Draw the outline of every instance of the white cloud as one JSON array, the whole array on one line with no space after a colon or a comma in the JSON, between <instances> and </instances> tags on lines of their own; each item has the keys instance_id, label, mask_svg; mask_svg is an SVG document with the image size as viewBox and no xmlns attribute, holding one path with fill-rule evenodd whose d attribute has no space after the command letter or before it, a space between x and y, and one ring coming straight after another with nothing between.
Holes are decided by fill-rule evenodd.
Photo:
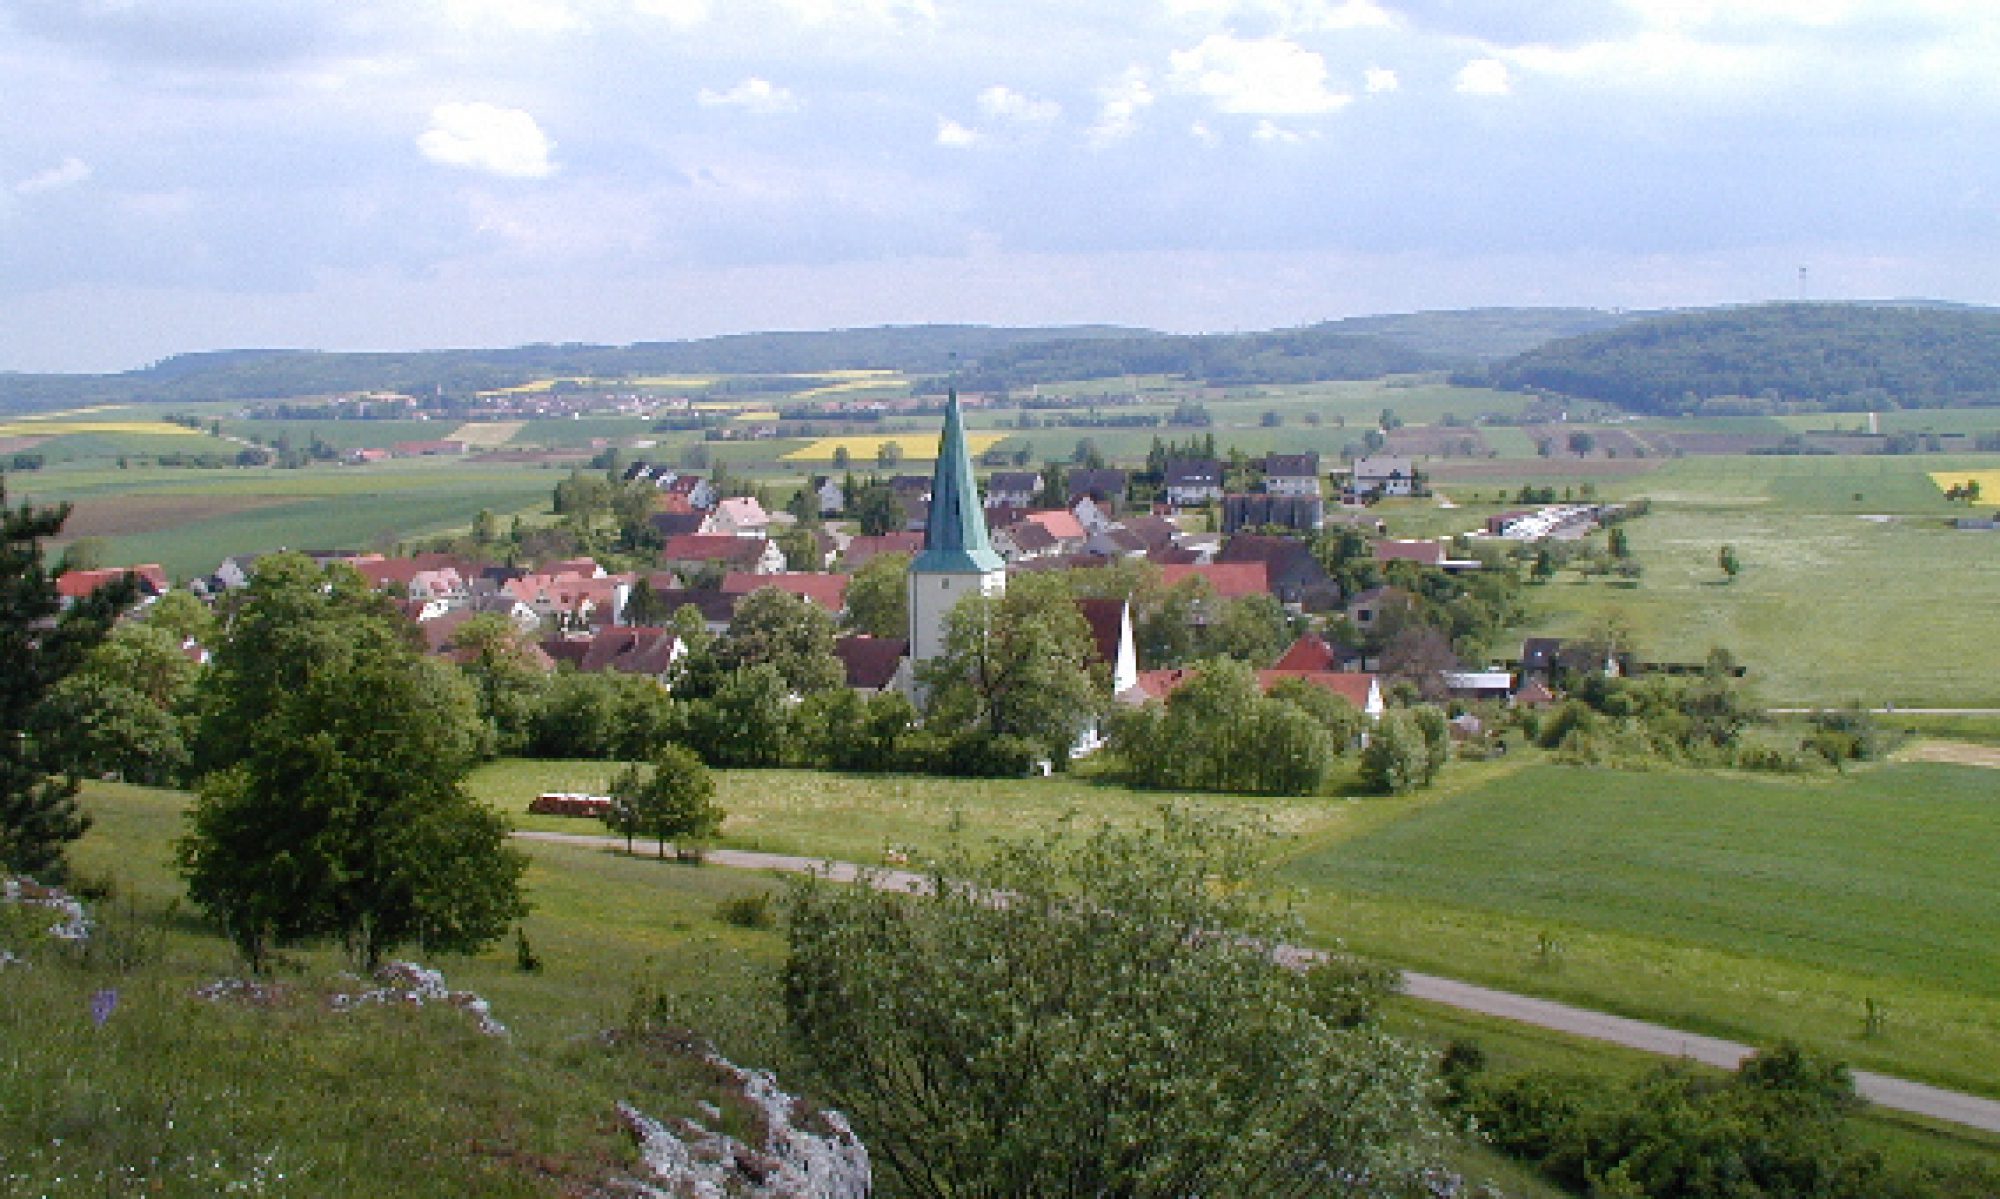
<instances>
[{"instance_id":1,"label":"white cloud","mask_svg":"<svg viewBox=\"0 0 2000 1199\"><path fill-rule=\"evenodd\" d=\"M14 193L21 195L31 195L60 190L84 182L92 176L92 170L82 159L72 156L64 158L59 164L18 181L13 188Z\"/></svg>"},{"instance_id":2,"label":"white cloud","mask_svg":"<svg viewBox=\"0 0 2000 1199\"><path fill-rule=\"evenodd\" d=\"M817 26L851 23L868 23L898 25L911 22L922 23L935 23L939 16L934 0L779 0L780 4L802 23Z\"/></svg>"},{"instance_id":3,"label":"white cloud","mask_svg":"<svg viewBox=\"0 0 2000 1199\"><path fill-rule=\"evenodd\" d=\"M1190 50L1172 52L1169 84L1178 90L1207 96L1221 112L1266 115L1309 115L1336 111L1349 103L1353 97L1328 90L1326 65L1320 55L1284 38L1242 39L1217 33Z\"/></svg>"},{"instance_id":4,"label":"white cloud","mask_svg":"<svg viewBox=\"0 0 2000 1199\"><path fill-rule=\"evenodd\" d=\"M554 145L528 112L505 108L482 102L441 104L433 110L431 127L416 139L421 152L434 162L512 177L547 177L556 170L549 157Z\"/></svg>"},{"instance_id":5,"label":"white cloud","mask_svg":"<svg viewBox=\"0 0 2000 1199\"><path fill-rule=\"evenodd\" d=\"M1507 65L1499 59L1483 58L1467 62L1457 74L1455 81L1455 91L1468 95L1495 96L1508 95L1511 90L1511 77Z\"/></svg>"},{"instance_id":6,"label":"white cloud","mask_svg":"<svg viewBox=\"0 0 2000 1199\"><path fill-rule=\"evenodd\" d=\"M1381 94L1397 91L1400 87L1400 78L1394 70L1385 68L1368 68L1364 73L1364 88L1370 94Z\"/></svg>"},{"instance_id":7,"label":"white cloud","mask_svg":"<svg viewBox=\"0 0 2000 1199\"><path fill-rule=\"evenodd\" d=\"M660 18L677 29L689 29L701 24L708 19L710 12L709 0L633 0L634 10L642 15Z\"/></svg>"},{"instance_id":8,"label":"white cloud","mask_svg":"<svg viewBox=\"0 0 2000 1199\"><path fill-rule=\"evenodd\" d=\"M982 112L992 117L1032 124L1044 124L1054 121L1061 115L1061 105L1055 101L1034 99L1003 85L995 85L982 91L976 101Z\"/></svg>"},{"instance_id":9,"label":"white cloud","mask_svg":"<svg viewBox=\"0 0 2000 1199\"><path fill-rule=\"evenodd\" d=\"M1189 130L1190 136L1199 144L1205 148L1212 149L1221 144L1222 137L1204 122L1196 121L1191 124Z\"/></svg>"},{"instance_id":10,"label":"white cloud","mask_svg":"<svg viewBox=\"0 0 2000 1199\"><path fill-rule=\"evenodd\" d=\"M797 111L799 103L793 93L787 88L776 86L759 77L749 77L726 91L703 88L696 99L702 107L737 107L755 113L775 113Z\"/></svg>"},{"instance_id":11,"label":"white cloud","mask_svg":"<svg viewBox=\"0 0 2000 1199\"><path fill-rule=\"evenodd\" d=\"M1097 120L1088 132L1087 139L1092 146L1102 148L1132 135L1138 128L1138 113L1154 103L1156 98L1143 69L1133 65L1111 83L1099 89L1101 103Z\"/></svg>"},{"instance_id":12,"label":"white cloud","mask_svg":"<svg viewBox=\"0 0 2000 1199\"><path fill-rule=\"evenodd\" d=\"M561 0L445 0L445 12L454 23L465 28L483 31L497 29L546 34L569 32L583 27L583 20Z\"/></svg>"},{"instance_id":13,"label":"white cloud","mask_svg":"<svg viewBox=\"0 0 2000 1199\"><path fill-rule=\"evenodd\" d=\"M1284 32L1324 32L1365 28L1389 28L1397 24L1394 16L1372 0L1239 0L1166 0L1169 16L1223 25L1247 17L1269 21Z\"/></svg>"},{"instance_id":14,"label":"white cloud","mask_svg":"<svg viewBox=\"0 0 2000 1199\"><path fill-rule=\"evenodd\" d=\"M949 118L939 117L935 144L949 148L960 149L972 146L980 140L980 133Z\"/></svg>"},{"instance_id":15,"label":"white cloud","mask_svg":"<svg viewBox=\"0 0 2000 1199\"><path fill-rule=\"evenodd\" d=\"M1259 120L1251 135L1254 140L1262 143L1295 145L1320 138L1318 131L1305 131L1295 130L1281 126L1266 118Z\"/></svg>"}]
</instances>

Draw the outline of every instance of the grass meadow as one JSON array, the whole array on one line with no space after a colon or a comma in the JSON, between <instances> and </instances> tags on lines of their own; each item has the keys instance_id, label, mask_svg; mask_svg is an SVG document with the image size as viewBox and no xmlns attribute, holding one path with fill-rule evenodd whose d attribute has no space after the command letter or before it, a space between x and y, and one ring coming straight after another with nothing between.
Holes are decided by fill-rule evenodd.
<instances>
[{"instance_id":1,"label":"grass meadow","mask_svg":"<svg viewBox=\"0 0 2000 1199\"><path fill-rule=\"evenodd\" d=\"M1872 1067L2000 1095L2000 897L1991 887L1991 865L2000 855L2000 776L1991 770L1937 765L1878 766L1832 777L1801 779L1667 769L1638 773L1528 764L1438 796L1378 801L1387 813L1362 831L1301 852L1280 869L1316 932L1403 964L1758 1043L1793 1036ZM1866 1035L1866 1002L1872 999L1889 1013L1880 1034Z\"/></svg>"},{"instance_id":2,"label":"grass meadow","mask_svg":"<svg viewBox=\"0 0 2000 1199\"><path fill-rule=\"evenodd\" d=\"M528 844L533 912L523 924L543 969L521 973L511 947L437 962L452 986L479 992L513 1033L503 1041L477 1036L457 1012L377 1008L337 1015L318 996L339 985L343 959L330 948L287 952L277 977L294 998L267 1008L206 1005L188 996L194 985L238 971L229 948L174 905L180 888L168 862L185 794L95 782L84 795L98 823L75 850L80 872L114 886L104 951L87 963L50 959L0 977L0 1188L23 1193L306 1194L555 1194L616 1170L631 1152L611 1113L622 1098L660 1114L693 1114L704 1080L672 1060L605 1040L644 996L675 1020L711 1033L736 1060L771 1066L802 1087L779 1033L774 986L782 938L722 921L720 902L781 885L769 876L552 844ZM1276 808L1280 882L1320 936L1398 961L1764 1040L1798 1034L1857 1060L1964 1084L1994 1058L1995 988L1974 944L1994 915L1976 869L1997 848L1983 818L1994 799L1961 771L1896 767L1846 779L1778 783L1687 773L1623 776L1517 763L1455 765L1441 791L1403 800L1216 801L1238 815ZM722 801L735 815L725 840L854 858L873 846L1035 833L1080 807L1089 819L1141 820L1161 798L1071 779L976 782L831 777L783 771L722 773ZM1392 1002L1390 1028L1432 1042L1478 1040L1494 1069L1559 1068L1615 1078L1646 1068L1653 1058L1408 1000ZM502 761L473 776L475 790L516 814L532 789L595 785L603 765ZM1871 1112L1858 1130L1897 1156L2000 1155L1993 1140ZM1889 1005L1888 1031L1874 1042L1821 1034L1816 1004L1859 1026L1840 987L1862 985ZM1529 1199L1556 1194L1531 1177L1469 1146L1458 1165ZM88 1018L89 996L107 985L120 990L119 1008L101 1029ZM1560 942L1553 966L1535 962L1535 935ZM1917 937L1958 981L1939 979Z\"/></svg>"}]
</instances>

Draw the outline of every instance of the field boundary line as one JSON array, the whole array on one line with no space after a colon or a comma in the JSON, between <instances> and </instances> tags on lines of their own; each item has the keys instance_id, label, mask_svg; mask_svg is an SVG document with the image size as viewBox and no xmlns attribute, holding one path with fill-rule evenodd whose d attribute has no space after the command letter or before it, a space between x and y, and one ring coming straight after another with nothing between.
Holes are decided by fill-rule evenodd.
<instances>
[{"instance_id":1,"label":"field boundary line","mask_svg":"<svg viewBox=\"0 0 2000 1199\"><path fill-rule=\"evenodd\" d=\"M1481 986L1440 976L1406 971L1402 974L1403 992L1412 998L1667 1057L1682 1058L1732 1070L1755 1051L1752 1046L1550 1000ZM1857 1093L1880 1107L2000 1134L2000 1101L1869 1071L1853 1070ZM818 874L837 882L855 882L867 876L879 890L921 890L929 876L916 871L867 867L854 863L796 855L712 848L704 852L704 862L724 868ZM615 836L517 830L512 835L520 840L594 848L622 848L626 840ZM1282 948L1279 955L1293 960L1318 958L1318 950ZM635 850L659 852L672 847L650 839L634 839Z\"/></svg>"}]
</instances>

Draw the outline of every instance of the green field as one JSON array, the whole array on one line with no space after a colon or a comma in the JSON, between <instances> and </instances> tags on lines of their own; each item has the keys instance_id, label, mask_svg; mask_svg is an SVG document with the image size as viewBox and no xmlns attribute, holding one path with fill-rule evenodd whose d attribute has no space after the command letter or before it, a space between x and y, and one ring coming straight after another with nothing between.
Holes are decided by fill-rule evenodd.
<instances>
[{"instance_id":1,"label":"green field","mask_svg":"<svg viewBox=\"0 0 2000 1199\"><path fill-rule=\"evenodd\" d=\"M1761 698L1774 704L1895 703L1902 706L1984 706L2000 704L2000 649L1992 635L1990 606L1980 600L2000 588L2000 557L1989 542L1947 526L1954 512L1924 471L1941 467L1935 458L1689 458L1667 463L1655 474L1599 483L1605 494L1645 494L1653 500L1653 513L1624 526L1646 573L1637 588L1562 576L1549 586L1529 588L1536 633L1568 636L1615 615L1631 626L1640 656L1697 661L1714 645L1728 647L1750 670L1749 681ZM1728 583L1715 562L1722 545L1733 546L1744 568Z\"/></svg>"},{"instance_id":2,"label":"green field","mask_svg":"<svg viewBox=\"0 0 2000 1199\"><path fill-rule=\"evenodd\" d=\"M69 501L76 506L64 531L68 538L97 537L106 542L105 561L113 563L159 562L177 579L212 570L224 556L285 548L366 550L392 545L400 539L464 528L482 507L503 514L546 511L557 475L549 469L519 464L487 466L462 461L416 460L359 467L317 466L293 470L266 468L207 470L136 467L131 470L60 468L9 476L9 498L46 503Z\"/></svg>"},{"instance_id":3,"label":"green field","mask_svg":"<svg viewBox=\"0 0 2000 1199\"><path fill-rule=\"evenodd\" d=\"M2000 895L1991 887L1990 864L2000 858L2000 774L1971 767L1880 766L1841 777L1801 780L1677 770L1640 774L1531 764L1485 777L1444 796L1382 803L1372 827L1295 857L1279 876L1300 889L1311 926L1359 949L1411 965L1756 1042L1792 1035L1876 1067L2000 1095L2000 963L1991 950L2000 935ZM1864 1037L1864 1006L1872 998L1892 1013L1884 1036Z\"/></svg>"},{"instance_id":4,"label":"green field","mask_svg":"<svg viewBox=\"0 0 2000 1199\"><path fill-rule=\"evenodd\" d=\"M718 802L729 814L718 843L735 848L831 857L877 864L890 847L918 856L936 853L957 837L973 843L1053 826L1066 818L1133 824L1152 818L1165 803L1191 801L1165 793L1143 792L1068 776L1027 780L967 780L891 775L845 775L793 770L717 771ZM525 828L601 834L603 828L585 819L526 816L527 803L543 791L602 792L618 764L601 762L507 759L481 766L469 779L473 792ZM1346 823L1365 805L1358 801L1202 796L1201 806L1266 824L1280 837L1318 837Z\"/></svg>"}]
</instances>

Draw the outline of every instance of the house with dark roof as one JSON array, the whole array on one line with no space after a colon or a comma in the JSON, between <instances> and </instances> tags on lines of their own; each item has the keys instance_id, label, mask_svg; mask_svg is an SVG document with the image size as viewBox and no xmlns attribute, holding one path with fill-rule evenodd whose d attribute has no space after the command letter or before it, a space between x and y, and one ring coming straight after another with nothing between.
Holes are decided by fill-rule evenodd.
<instances>
[{"instance_id":1,"label":"house with dark roof","mask_svg":"<svg viewBox=\"0 0 2000 1199\"><path fill-rule=\"evenodd\" d=\"M1066 479L1068 504L1073 507L1081 499L1088 498L1097 503L1098 507L1109 515L1115 515L1127 492L1129 474L1123 469L1108 468L1104 469L1082 469L1071 471Z\"/></svg>"},{"instance_id":2,"label":"house with dark roof","mask_svg":"<svg viewBox=\"0 0 2000 1199\"><path fill-rule=\"evenodd\" d=\"M1267 453L1264 463L1264 491L1268 496L1317 497L1321 495L1319 476L1320 459L1316 451L1302 454Z\"/></svg>"},{"instance_id":3,"label":"house with dark roof","mask_svg":"<svg viewBox=\"0 0 2000 1199\"><path fill-rule=\"evenodd\" d=\"M1386 496L1407 496L1415 493L1416 472L1412 458L1400 455L1372 455L1355 460L1342 498L1348 502L1362 502Z\"/></svg>"},{"instance_id":4,"label":"house with dark roof","mask_svg":"<svg viewBox=\"0 0 2000 1199\"><path fill-rule=\"evenodd\" d=\"M1220 462L1212 459L1182 459L1169 461L1166 465L1164 494L1167 501L1174 506L1192 506L1220 500L1224 493L1224 472Z\"/></svg>"},{"instance_id":5,"label":"house with dark roof","mask_svg":"<svg viewBox=\"0 0 2000 1199\"><path fill-rule=\"evenodd\" d=\"M1410 608L1414 602L1412 595L1404 589L1391 586L1377 586L1358 593L1348 599L1345 611L1347 618L1356 629L1365 631L1376 627L1386 612L1393 608Z\"/></svg>"},{"instance_id":6,"label":"house with dark roof","mask_svg":"<svg viewBox=\"0 0 2000 1199\"><path fill-rule=\"evenodd\" d=\"M568 661L581 673L613 672L651 677L665 686L670 682L675 664L686 654L686 646L672 629L629 627L599 628L590 637L552 639L542 643L542 650L557 662Z\"/></svg>"},{"instance_id":7,"label":"house with dark roof","mask_svg":"<svg viewBox=\"0 0 2000 1199\"><path fill-rule=\"evenodd\" d=\"M700 533L706 520L705 514L691 509L685 511L660 511L652 513L648 518L649 525L663 541L676 537Z\"/></svg>"},{"instance_id":8,"label":"house with dark roof","mask_svg":"<svg viewBox=\"0 0 2000 1199\"><path fill-rule=\"evenodd\" d=\"M848 688L873 694L896 687L901 683L908 651L908 640L856 634L837 638L833 651L845 668Z\"/></svg>"},{"instance_id":9,"label":"house with dark roof","mask_svg":"<svg viewBox=\"0 0 2000 1199\"><path fill-rule=\"evenodd\" d=\"M1041 479L1035 472L1017 472L1004 471L996 472L991 476L986 489L984 503L987 508L1004 507L1026 508L1031 505L1040 489Z\"/></svg>"},{"instance_id":10,"label":"house with dark roof","mask_svg":"<svg viewBox=\"0 0 2000 1199\"><path fill-rule=\"evenodd\" d=\"M1308 611L1326 611L1339 605L1341 598L1340 587L1313 555L1307 542L1290 537L1240 533L1230 537L1215 560L1220 563L1263 562L1267 567L1271 592L1283 603L1296 604Z\"/></svg>"}]
</instances>

